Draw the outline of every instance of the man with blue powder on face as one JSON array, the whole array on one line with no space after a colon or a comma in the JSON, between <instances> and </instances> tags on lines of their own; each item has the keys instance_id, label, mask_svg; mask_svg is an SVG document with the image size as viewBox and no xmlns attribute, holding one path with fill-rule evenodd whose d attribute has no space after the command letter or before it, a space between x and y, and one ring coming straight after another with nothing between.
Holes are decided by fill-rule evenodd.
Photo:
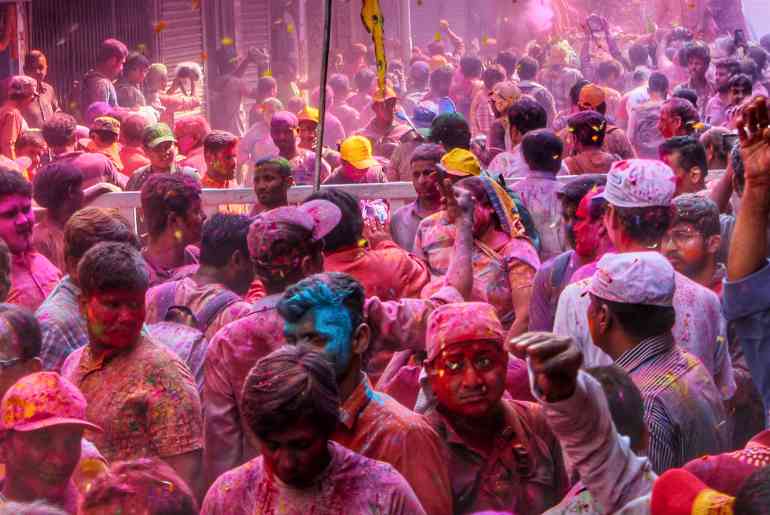
<instances>
[{"instance_id":1,"label":"man with blue powder on face","mask_svg":"<svg viewBox=\"0 0 770 515\"><path fill-rule=\"evenodd\" d=\"M287 289L278 305L278 311L285 321L285 337L288 344L298 345L303 344L322 349L333 366L336 376L341 400L340 421L331 439L367 457L391 464L405 477L414 490L428 514L444 514L452 512L452 502L446 457L439 437L424 417L411 411L386 394L375 391L362 368L371 349L372 330L365 320L365 293L362 285L348 274L330 272L312 275Z\"/></svg>"}]
</instances>

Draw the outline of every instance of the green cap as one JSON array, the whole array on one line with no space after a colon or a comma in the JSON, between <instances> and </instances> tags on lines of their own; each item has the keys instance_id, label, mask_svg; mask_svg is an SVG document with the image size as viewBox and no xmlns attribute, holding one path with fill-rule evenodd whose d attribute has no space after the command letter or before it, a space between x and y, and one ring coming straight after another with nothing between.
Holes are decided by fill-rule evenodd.
<instances>
[{"instance_id":1,"label":"green cap","mask_svg":"<svg viewBox=\"0 0 770 515\"><path fill-rule=\"evenodd\" d=\"M142 140L145 147L153 149L159 144L170 141L172 142L176 142L175 136L169 126L163 123L157 123L147 127L144 131Z\"/></svg>"}]
</instances>

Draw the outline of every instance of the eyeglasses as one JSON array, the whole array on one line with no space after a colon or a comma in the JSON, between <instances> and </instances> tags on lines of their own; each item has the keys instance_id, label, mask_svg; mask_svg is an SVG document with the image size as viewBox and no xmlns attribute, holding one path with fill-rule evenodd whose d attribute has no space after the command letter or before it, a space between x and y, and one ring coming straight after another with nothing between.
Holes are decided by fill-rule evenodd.
<instances>
[{"instance_id":1,"label":"eyeglasses","mask_svg":"<svg viewBox=\"0 0 770 515\"><path fill-rule=\"evenodd\" d=\"M686 244L694 238L700 235L700 233L690 230L676 230L668 232L664 235L663 239L663 243L667 243L668 241L672 241L676 246L681 246Z\"/></svg>"}]
</instances>

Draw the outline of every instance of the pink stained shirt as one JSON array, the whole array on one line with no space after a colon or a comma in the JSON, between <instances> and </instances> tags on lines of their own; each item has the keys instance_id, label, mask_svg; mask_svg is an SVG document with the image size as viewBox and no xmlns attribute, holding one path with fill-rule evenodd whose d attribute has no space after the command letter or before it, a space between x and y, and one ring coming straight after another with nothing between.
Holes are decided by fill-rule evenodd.
<instances>
[{"instance_id":1,"label":"pink stained shirt","mask_svg":"<svg viewBox=\"0 0 770 515\"><path fill-rule=\"evenodd\" d=\"M210 342L204 365L204 378L203 402L205 446L204 465L208 485L224 472L256 456L257 452L248 437L248 430L242 423L240 411L243 385L248 373L258 360L284 344L284 322L275 308L282 295L271 295L256 303L252 312L221 329ZM373 333L370 345L378 349L396 350L409 347L423 350L428 315L439 305L463 301L462 297L454 288L444 287L429 300L407 299L385 302L375 297L368 299L365 308L365 315Z\"/></svg>"},{"instance_id":2,"label":"pink stained shirt","mask_svg":"<svg viewBox=\"0 0 770 515\"><path fill-rule=\"evenodd\" d=\"M20 255L12 255L11 268L11 288L6 302L23 307L33 312L39 307L61 278L63 274L45 256L33 251Z\"/></svg>"},{"instance_id":3,"label":"pink stained shirt","mask_svg":"<svg viewBox=\"0 0 770 515\"><path fill-rule=\"evenodd\" d=\"M420 292L430 279L430 275L426 263L398 247L393 241L382 241L374 248L357 248L339 250L324 256L324 271L341 272L351 275L363 285L367 297L378 297L382 300L395 300L403 298L415 298L419 297Z\"/></svg>"},{"instance_id":4,"label":"pink stained shirt","mask_svg":"<svg viewBox=\"0 0 770 515\"><path fill-rule=\"evenodd\" d=\"M404 479L391 465L366 458L330 441L331 462L310 487L303 489L296 488L283 483L266 468L262 457L258 457L220 477L208 492L202 506L201 515L252 515L256 514L285 515L335 515L344 513L357 514L400 515L425 515L424 511L412 490Z\"/></svg>"},{"instance_id":5,"label":"pink stained shirt","mask_svg":"<svg viewBox=\"0 0 770 515\"><path fill-rule=\"evenodd\" d=\"M340 422L331 438L336 442L369 458L388 463L402 474L416 494L428 515L440 515L452 512L452 498L448 466L448 456L441 440L424 417L408 409L386 394L373 390L368 378L364 376L349 398L342 403L340 410Z\"/></svg>"}]
</instances>

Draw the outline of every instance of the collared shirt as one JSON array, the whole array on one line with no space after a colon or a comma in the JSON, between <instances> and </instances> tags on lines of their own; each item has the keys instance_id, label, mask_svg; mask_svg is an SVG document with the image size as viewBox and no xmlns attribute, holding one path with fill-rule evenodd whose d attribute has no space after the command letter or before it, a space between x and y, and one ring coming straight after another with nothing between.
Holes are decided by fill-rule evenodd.
<instances>
[{"instance_id":1,"label":"collared shirt","mask_svg":"<svg viewBox=\"0 0 770 515\"><path fill-rule=\"evenodd\" d=\"M365 128L360 130L355 134L368 138L371 142L373 150L373 155L383 157L389 159L403 136L412 129L406 124L394 123L384 131L376 126L376 119L373 119Z\"/></svg>"},{"instance_id":2,"label":"collared shirt","mask_svg":"<svg viewBox=\"0 0 770 515\"><path fill-rule=\"evenodd\" d=\"M570 90L576 82L584 77L579 70L569 67L565 67L559 71L555 77L551 70L542 70L539 82L553 95L555 102L557 111L569 109L571 102L569 94Z\"/></svg>"},{"instance_id":3,"label":"collared shirt","mask_svg":"<svg viewBox=\"0 0 770 515\"><path fill-rule=\"evenodd\" d=\"M108 357L94 355L89 344L68 356L61 373L79 388L88 402L86 418L104 429L102 433L87 431L87 435L110 462L145 457L165 458L184 454L201 449L203 445L201 407L195 384L188 368L167 349L142 336L133 348Z\"/></svg>"},{"instance_id":4,"label":"collared shirt","mask_svg":"<svg viewBox=\"0 0 770 515\"><path fill-rule=\"evenodd\" d=\"M74 351L86 345L89 339L86 322L80 311L79 303L80 289L72 280L70 276L66 274L34 314L41 325L42 341L40 356L44 370L59 372L67 356Z\"/></svg>"},{"instance_id":5,"label":"collared shirt","mask_svg":"<svg viewBox=\"0 0 770 515\"><path fill-rule=\"evenodd\" d=\"M476 92L471 104L471 130L472 136L486 135L489 131L494 120L495 116L489 103L489 91L484 87Z\"/></svg>"},{"instance_id":6,"label":"collared shirt","mask_svg":"<svg viewBox=\"0 0 770 515\"><path fill-rule=\"evenodd\" d=\"M201 508L201 515L246 515L263 514L286 515L337 515L343 513L389 515L425 515L424 511L412 490L404 479L391 465L366 458L330 441L331 462L309 488L299 489L286 484L267 470L262 457L258 457L220 477L209 490Z\"/></svg>"},{"instance_id":7,"label":"collared shirt","mask_svg":"<svg viewBox=\"0 0 770 515\"><path fill-rule=\"evenodd\" d=\"M708 101L704 110L704 121L712 126L722 126L726 124L728 120L726 111L729 106L722 99L720 94L716 92Z\"/></svg>"},{"instance_id":8,"label":"collared shirt","mask_svg":"<svg viewBox=\"0 0 770 515\"><path fill-rule=\"evenodd\" d=\"M730 398L734 393L736 386L726 338L726 323L720 312L719 299L713 292L689 279L680 273L675 273L676 287L673 302L676 318L672 333L678 346L696 356L711 374L724 399ZM567 286L562 293L559 299L554 326L554 334L573 337L583 353L585 368L612 364L612 359L592 342L588 327L587 310L591 297L584 294L590 282L589 278Z\"/></svg>"},{"instance_id":9,"label":"collared shirt","mask_svg":"<svg viewBox=\"0 0 770 515\"><path fill-rule=\"evenodd\" d=\"M514 192L519 193L522 202L531 215L540 237L541 245L540 258L544 261L564 252L567 248L561 213L561 203L557 196L561 188L553 172L531 171L524 179L515 183L510 189Z\"/></svg>"},{"instance_id":10,"label":"collared shirt","mask_svg":"<svg viewBox=\"0 0 770 515\"><path fill-rule=\"evenodd\" d=\"M145 182L149 179L149 177L157 173L169 173L173 174L178 173L184 174L200 183L200 176L198 171L186 166L182 166L174 163L169 172L156 170L150 165L137 169L128 181L125 187L125 191L140 191Z\"/></svg>"},{"instance_id":11,"label":"collared shirt","mask_svg":"<svg viewBox=\"0 0 770 515\"><path fill-rule=\"evenodd\" d=\"M141 147L136 147L125 145L120 149L120 158L124 166L122 173L130 178L137 169L150 165L150 161Z\"/></svg>"},{"instance_id":12,"label":"collared shirt","mask_svg":"<svg viewBox=\"0 0 770 515\"><path fill-rule=\"evenodd\" d=\"M699 115L701 120L705 119L707 105L709 101L717 92L715 84L706 79L704 87L696 88L692 81L692 77L690 79L682 84L678 87L691 89L697 93L697 105Z\"/></svg>"},{"instance_id":13,"label":"collared shirt","mask_svg":"<svg viewBox=\"0 0 770 515\"><path fill-rule=\"evenodd\" d=\"M63 228L52 222L50 218L45 218L34 226L33 231L32 244L34 249L45 257L55 266L60 270L64 270L65 266L64 245L64 233Z\"/></svg>"},{"instance_id":14,"label":"collared shirt","mask_svg":"<svg viewBox=\"0 0 770 515\"><path fill-rule=\"evenodd\" d=\"M570 282L570 278L576 269L578 261L574 250L570 250L545 262L536 272L533 282L533 293L530 301L529 322L529 331L553 331L554 321L559 296L563 290Z\"/></svg>"},{"instance_id":15,"label":"collared shirt","mask_svg":"<svg viewBox=\"0 0 770 515\"><path fill-rule=\"evenodd\" d=\"M284 322L275 308L282 295L273 295L256 302L252 313L227 325L216 334L209 344L204 367L205 378L203 400L203 408L205 420L205 440L204 469L210 482L226 471L258 455L247 437L248 429L242 423L240 412L242 390L247 374L258 360L284 344ZM444 288L428 300L408 299L384 302L377 298L368 299L365 308L365 317L373 332L371 346L378 349L395 350L406 348L424 350L428 315L441 304L463 301L462 296L452 288Z\"/></svg>"},{"instance_id":16,"label":"collared shirt","mask_svg":"<svg viewBox=\"0 0 770 515\"><path fill-rule=\"evenodd\" d=\"M438 210L426 213L420 211L419 206L417 201L407 204L396 210L392 216L390 225L393 241L402 248L408 252L413 251L415 237L420 222L426 217L439 211Z\"/></svg>"},{"instance_id":17,"label":"collared shirt","mask_svg":"<svg viewBox=\"0 0 770 515\"><path fill-rule=\"evenodd\" d=\"M12 160L16 159L15 145L17 140L23 131L27 129L27 125L19 109L13 106L6 105L0 108L0 153Z\"/></svg>"},{"instance_id":18,"label":"collared shirt","mask_svg":"<svg viewBox=\"0 0 770 515\"><path fill-rule=\"evenodd\" d=\"M485 251L476 243L472 254L473 286L471 296L468 300L486 302L494 306L501 321L505 327L510 327L517 315L514 310L512 295L513 291L532 287L535 273L540 264L537 253L531 243L526 238L512 238L492 250L497 255L491 255ZM418 227L413 250L414 254L427 262L431 273L434 278L423 291L424 297L441 285L448 270L454 248L455 227L447 218L444 210L423 220Z\"/></svg>"},{"instance_id":19,"label":"collared shirt","mask_svg":"<svg viewBox=\"0 0 770 515\"><path fill-rule=\"evenodd\" d=\"M402 181L405 182L411 182L413 178L411 163L411 159L414 152L418 146L425 142L413 132L402 137L401 141L392 154L389 162L386 168L386 172L388 180L394 182Z\"/></svg>"},{"instance_id":20,"label":"collared shirt","mask_svg":"<svg viewBox=\"0 0 770 515\"><path fill-rule=\"evenodd\" d=\"M614 363L625 370L640 390L644 405L644 419L650 431L650 440L647 454L655 471L659 474L670 468L680 467L692 459L708 454L716 454L728 449L729 444L728 431L729 427L721 396L708 372L696 357L677 346L669 333L643 340L617 358Z\"/></svg>"},{"instance_id":21,"label":"collared shirt","mask_svg":"<svg viewBox=\"0 0 770 515\"><path fill-rule=\"evenodd\" d=\"M217 283L199 284L191 277L187 277L174 281L174 293L172 306L184 306L190 309L194 314L202 312L206 305L228 289L224 285ZM243 301L237 301L224 306L214 317L206 329L205 334L206 339L210 340L220 329L231 322L244 316L253 308L251 304ZM166 314L158 312L161 293L165 287L165 284L148 289L146 296L146 314L145 323L151 324L163 321Z\"/></svg>"},{"instance_id":22,"label":"collared shirt","mask_svg":"<svg viewBox=\"0 0 770 515\"><path fill-rule=\"evenodd\" d=\"M418 298L421 290L430 281L430 274L424 261L415 257L399 247L393 241L382 241L374 248L364 248L358 247L347 249L343 249L324 255L324 271L341 272L351 275L363 285L367 297L377 297L384 301L405 298Z\"/></svg>"},{"instance_id":23,"label":"collared shirt","mask_svg":"<svg viewBox=\"0 0 770 515\"><path fill-rule=\"evenodd\" d=\"M452 500L448 469L447 457L439 437L424 417L406 408L386 394L373 390L368 378L364 375L356 388L340 407L340 422L332 436L332 440L366 457L391 464L407 481L415 492L427 514L440 515L452 512Z\"/></svg>"},{"instance_id":24,"label":"collared shirt","mask_svg":"<svg viewBox=\"0 0 770 515\"><path fill-rule=\"evenodd\" d=\"M11 288L6 302L25 308L33 312L40 306L53 289L62 276L61 272L44 256L34 251L19 255L11 254Z\"/></svg>"},{"instance_id":25,"label":"collared shirt","mask_svg":"<svg viewBox=\"0 0 770 515\"><path fill-rule=\"evenodd\" d=\"M490 453L471 447L452 427L452 417L442 413L439 408L430 411L427 418L448 446L450 455L449 474L451 479L455 513L474 513L486 510L508 512L524 515L537 515L558 502L567 491L568 483L560 446L550 429L540 407L533 403L501 399L500 404L505 427L494 437L493 449ZM472 487L480 473L481 477L475 493Z\"/></svg>"},{"instance_id":26,"label":"collared shirt","mask_svg":"<svg viewBox=\"0 0 770 515\"><path fill-rule=\"evenodd\" d=\"M39 94L31 104L24 108L21 112L30 129L42 129L44 123L50 119L54 113L60 110L58 99L53 86L46 82L38 83L37 89Z\"/></svg>"}]
</instances>

